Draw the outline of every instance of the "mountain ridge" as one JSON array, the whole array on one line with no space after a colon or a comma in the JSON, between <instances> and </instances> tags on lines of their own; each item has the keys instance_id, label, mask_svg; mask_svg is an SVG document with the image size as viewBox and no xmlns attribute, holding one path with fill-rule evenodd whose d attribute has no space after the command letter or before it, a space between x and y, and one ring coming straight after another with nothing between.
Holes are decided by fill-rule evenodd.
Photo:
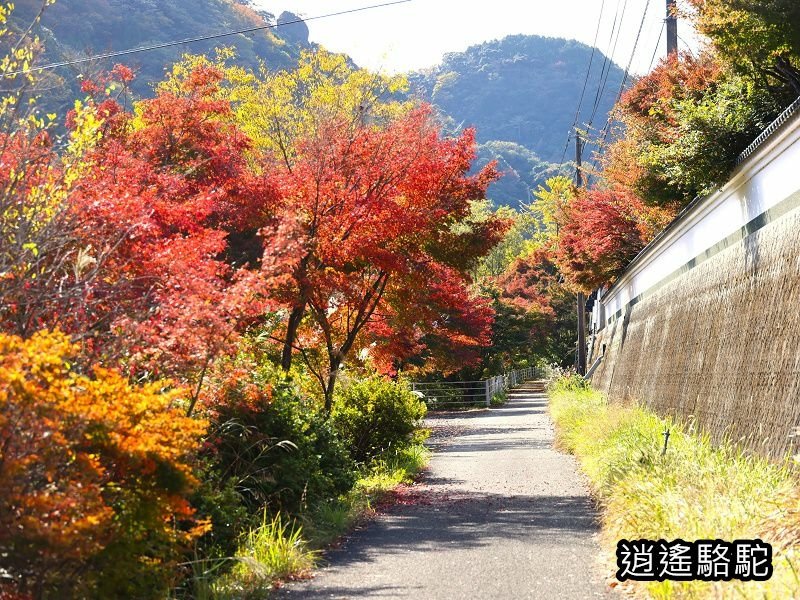
<instances>
[{"instance_id":1,"label":"mountain ridge","mask_svg":"<svg viewBox=\"0 0 800 600\"><path fill-rule=\"evenodd\" d=\"M297 19L293 13L283 13L277 19L268 11L254 9L246 2L234 0L172 0L168 2L157 2L153 0L65 0L48 6L34 32L43 40L44 52L37 60L37 64L85 58L100 53L120 51L144 46L268 25L272 28L210 40L177 45L122 57L86 62L46 73L49 108L63 112L79 94L79 77L87 77L111 69L116 62L123 62L135 70L137 76L132 89L139 97L152 94L152 85L163 78L165 70L185 53L199 54L212 52L215 47L228 46L235 49L237 64L257 68L261 61L274 68L290 68L303 49L317 46L308 41L306 24L286 25L287 21ZM41 0L17 0L11 22L12 29L24 31L41 8Z\"/></svg>"},{"instance_id":2,"label":"mountain ridge","mask_svg":"<svg viewBox=\"0 0 800 600\"><path fill-rule=\"evenodd\" d=\"M415 96L436 106L452 131L475 125L479 150L476 169L495 159L506 176L490 187L489 196L495 204L517 206L530 201L530 192L559 170L564 146L584 82L588 92L578 122L587 122L596 103L595 125L604 125L624 73L598 51L579 42L562 38L518 34L469 46L464 51L446 53L438 65L407 74ZM280 15L254 8L247 0L176 0L167 3L150 0L63 0L46 9L38 32L47 48L39 63L86 57L98 52L114 51L268 24L271 29L135 54L115 60L100 60L46 74L46 109L63 114L79 94L80 76L87 77L111 68L118 60L138 71L133 90L140 98L152 94L152 85L163 78L166 69L185 53L209 53L221 45L235 48L235 63L255 69L263 62L268 68L281 69L293 67L302 50L319 47L309 40L309 30L305 22L288 24L298 17L286 11ZM40 8L40 0L18 0L13 17L17 28L22 31ZM604 78L608 79L604 94L592 95ZM591 61L592 69L586 80L586 69Z\"/></svg>"},{"instance_id":3,"label":"mountain ridge","mask_svg":"<svg viewBox=\"0 0 800 600\"><path fill-rule=\"evenodd\" d=\"M577 122L582 124L592 120L594 129L602 128L614 103L625 72L600 52L578 41L552 37L517 34L471 46L463 51L444 54L441 64L409 74L412 88L417 96L433 105L459 127L476 126L480 146L478 165L497 159L501 169L504 163L511 164L510 175L490 187L489 196L497 204L517 206L530 200L528 192L558 172L565 144L585 82L587 91ZM588 157L593 149L590 145L585 151Z\"/></svg>"}]
</instances>

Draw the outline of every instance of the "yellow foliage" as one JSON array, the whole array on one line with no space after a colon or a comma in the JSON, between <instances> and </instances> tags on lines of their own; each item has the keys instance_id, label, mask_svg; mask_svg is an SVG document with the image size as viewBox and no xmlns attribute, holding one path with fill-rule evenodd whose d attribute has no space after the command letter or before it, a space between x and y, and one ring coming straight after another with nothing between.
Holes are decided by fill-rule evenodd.
<instances>
[{"instance_id":1,"label":"yellow foliage","mask_svg":"<svg viewBox=\"0 0 800 600\"><path fill-rule=\"evenodd\" d=\"M344 56L321 50L303 52L296 69L289 71L270 72L264 67L257 73L227 64L233 56L231 49L218 49L215 58L187 55L174 66L169 76L159 87L159 91L180 94L184 82L197 67L215 67L223 73L224 79L218 98L231 102L236 125L252 140L254 151L260 154L269 154L290 165L294 159L297 142L314 134L323 120L343 119L355 126L372 123L381 124L408 112L413 106L413 102L397 100L394 96L408 89L408 81L402 76L389 76L351 67Z\"/></svg>"},{"instance_id":2,"label":"yellow foliage","mask_svg":"<svg viewBox=\"0 0 800 600\"><path fill-rule=\"evenodd\" d=\"M540 186L534 193L536 200L530 207L533 212L539 215L544 228L544 237L548 239L556 236L567 219L565 211L570 203L575 197L575 187L569 178L562 176L557 176L547 180L544 186Z\"/></svg>"},{"instance_id":3,"label":"yellow foliage","mask_svg":"<svg viewBox=\"0 0 800 600\"><path fill-rule=\"evenodd\" d=\"M142 543L141 552L146 553L146 538L176 547L204 533L203 525L195 526L186 496L195 483L189 462L208 426L204 421L186 417L174 402L185 394L182 389L170 389L166 381L134 386L115 371L96 366L91 376L79 372L72 364L78 348L62 333L42 331L25 340L0 333L0 490L0 553L14 549L11 568L18 575L65 566L72 560L83 562L113 543L132 537Z\"/></svg>"},{"instance_id":4,"label":"yellow foliage","mask_svg":"<svg viewBox=\"0 0 800 600\"><path fill-rule=\"evenodd\" d=\"M56 114L41 115L36 107L36 98L26 98L36 81L36 73L18 73L30 68L40 41L36 38L14 38L22 34L0 27L0 46L11 48L0 60L0 76L7 88L0 102L0 223L0 242L6 251L0 259L0 278L13 278L20 282L42 276L37 258L45 245L59 233L57 219L64 211L68 194L87 166L84 157L99 139L100 125L93 113L78 103L75 107L75 128L71 131L69 149L59 158L54 150L49 131L56 124ZM6 24L14 6L0 3L0 26ZM54 1L46 0L44 8Z\"/></svg>"}]
</instances>

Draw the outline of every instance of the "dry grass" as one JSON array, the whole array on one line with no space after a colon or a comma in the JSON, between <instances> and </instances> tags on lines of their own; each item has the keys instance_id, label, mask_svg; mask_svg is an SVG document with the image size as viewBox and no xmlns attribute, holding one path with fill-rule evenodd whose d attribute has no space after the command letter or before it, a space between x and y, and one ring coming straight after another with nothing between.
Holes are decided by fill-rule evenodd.
<instances>
[{"instance_id":1,"label":"dry grass","mask_svg":"<svg viewBox=\"0 0 800 600\"><path fill-rule=\"evenodd\" d=\"M642 407L609 405L603 395L570 379L563 379L550 386L551 412L557 425L558 439L563 448L576 455L589 478L602 508L604 548L611 576L615 568L614 550L619 539L741 539L760 538L774 545L774 576L769 582L658 582L633 584L631 590L638 595L655 598L800 598L800 558L796 554L800 540L800 496L797 479L786 464L781 465L747 455L730 444L714 446L708 437L680 424L662 419ZM671 431L667 453L662 456L665 428Z\"/></svg>"}]
</instances>

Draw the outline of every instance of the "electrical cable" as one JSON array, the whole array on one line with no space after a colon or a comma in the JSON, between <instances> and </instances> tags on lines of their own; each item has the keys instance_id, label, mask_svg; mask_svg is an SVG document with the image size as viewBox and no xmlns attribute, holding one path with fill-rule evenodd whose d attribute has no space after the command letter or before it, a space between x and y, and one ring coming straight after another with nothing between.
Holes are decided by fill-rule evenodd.
<instances>
[{"instance_id":1,"label":"electrical cable","mask_svg":"<svg viewBox=\"0 0 800 600\"><path fill-rule=\"evenodd\" d=\"M597 42L601 26L604 9L605 0L602 0L598 20L595 36L592 46L592 50L581 93L573 122L568 133L568 137L563 151L561 160L559 164L559 169L563 165L568 147L571 140L572 132L577 124L588 83L595 54L597 50Z\"/></svg>"},{"instance_id":2,"label":"electrical cable","mask_svg":"<svg viewBox=\"0 0 800 600\"><path fill-rule=\"evenodd\" d=\"M688 42L687 42L679 35L678 34L678 39L684 44L685 48L689 53L692 58L695 58L695 55L691 48L691 47Z\"/></svg>"},{"instance_id":3,"label":"electrical cable","mask_svg":"<svg viewBox=\"0 0 800 600\"><path fill-rule=\"evenodd\" d=\"M45 71L67 66L99 60L124 56L176 46L265 30L272 29L298 23L345 15L380 8L407 3L414 0L394 0L389 2L335 12L315 16L304 19L300 18L280 24L268 24L231 31L188 38L117 51L109 52L81 58L57 62L1 74L0 79L10 77Z\"/></svg>"},{"instance_id":4,"label":"electrical cable","mask_svg":"<svg viewBox=\"0 0 800 600\"><path fill-rule=\"evenodd\" d=\"M615 105L619 103L627 81L630 75L630 71L639 43L649 9L651 4L651 0L647 0L639 28L636 36L634 45L621 82L615 101ZM602 131L602 140L598 146L598 149L602 148L606 141L609 134L612 118L610 114Z\"/></svg>"},{"instance_id":5,"label":"electrical cable","mask_svg":"<svg viewBox=\"0 0 800 600\"><path fill-rule=\"evenodd\" d=\"M589 136L592 130L592 126L603 97L611 70L614 65L613 59L619 40L627 8L628 0L623 1L621 13L620 10L620 0L618 0L615 15L610 34L607 49L604 55L604 59L599 81L591 114L589 119L586 123L586 138L583 143L584 149L588 148L590 143Z\"/></svg>"},{"instance_id":6,"label":"electrical cable","mask_svg":"<svg viewBox=\"0 0 800 600\"><path fill-rule=\"evenodd\" d=\"M619 21L619 24L613 44L610 48L610 52L606 56L607 67L602 83L598 88L592 113L587 126L587 133L591 129L605 90L613 63L613 57L616 51L625 16L628 0L624 0L622 11ZM612 29L612 38L614 33Z\"/></svg>"},{"instance_id":7,"label":"electrical cable","mask_svg":"<svg viewBox=\"0 0 800 600\"><path fill-rule=\"evenodd\" d=\"M655 63L655 59L658 53L658 52L664 32L666 24L666 20L662 20L662 24L661 28L656 45L648 69L648 74L652 69Z\"/></svg>"}]
</instances>

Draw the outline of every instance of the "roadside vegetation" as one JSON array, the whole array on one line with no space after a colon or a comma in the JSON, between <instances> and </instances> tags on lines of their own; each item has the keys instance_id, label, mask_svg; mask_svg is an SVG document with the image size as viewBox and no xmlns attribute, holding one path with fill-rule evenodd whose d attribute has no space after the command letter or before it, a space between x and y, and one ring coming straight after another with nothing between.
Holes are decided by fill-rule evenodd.
<instances>
[{"instance_id":1,"label":"roadside vegetation","mask_svg":"<svg viewBox=\"0 0 800 600\"><path fill-rule=\"evenodd\" d=\"M0 8L0 364L0 599L261 597L276 580L304 575L317 562L319 549L373 511L394 486L412 481L428 459L419 425L427 408L408 388L407 379L480 379L537 363L569 363L575 327L574 293L611 282L637 252L694 194L710 189L729 171L736 155L799 91L796 2L774 0L757 9L739 0L695 1L696 20L713 45L701 58L672 57L628 91L618 108L625 130L608 150L602 186L582 192L561 176L538 189L531 207L495 209L484 197L500 175L492 162L476 170L476 132L469 128L449 136L433 107L409 97L407 80L358 69L345 57L315 47L281 62L281 71L238 66L232 48L181 57L154 86L138 86L135 71L122 64L100 73L92 62L64 91L81 88L65 115L45 109L53 82L37 71L47 36L39 11L21 28L10 3ZM762 515L772 498L774 510L790 510L777 499L788 474L726 450L712 451L701 438L693 451L726 495L715 533ZM586 459L601 495L625 473L664 469L661 487L683 481L643 444L632 464L621 450L612 470L588 459L599 450L576 432L571 448ZM601 419L640 426L661 427L635 412L612 412L588 391L578 396ZM674 452L693 447L678 429ZM707 483L685 481L700 499ZM709 139L720 152L703 163ZM780 539L793 540L791 524ZM680 498L675 486L662 495Z\"/></svg>"},{"instance_id":2,"label":"roadside vegetation","mask_svg":"<svg viewBox=\"0 0 800 600\"><path fill-rule=\"evenodd\" d=\"M428 459L421 422L427 407L409 388L409 378L461 377L468 372L491 375L562 353L549 339L568 304L563 293L553 306L536 291L560 287L551 269L514 285L532 288L522 305L498 290L488 263L511 264L537 226L526 215L493 209L485 199L487 187L500 176L492 163L473 171L477 148L473 129L447 135L432 107L407 97L407 81L356 68L343 56L309 48L283 71L237 67L233 49L183 57L145 97L137 96L136 73L125 65L80 74L80 93L66 115L47 112L46 86L31 66L41 60L40 13L27 28L16 27L11 4L0 6L0 76L5 82L0 111L0 489L0 597L21 600L52 598L194 598L261 597L278 580L306 575L319 558L319 550L373 512L396 486L413 481Z\"/></svg>"},{"instance_id":3,"label":"roadside vegetation","mask_svg":"<svg viewBox=\"0 0 800 600\"><path fill-rule=\"evenodd\" d=\"M800 595L800 545L798 507L798 482L789 462L778 464L745 454L730 443L713 444L707 435L695 431L691 424L658 417L645 407L612 403L577 376L555 378L548 386L551 414L556 424L558 442L562 448L576 456L601 508L604 559L610 581L616 569L616 543L620 539L683 540L714 539L732 540L759 538L773 545L774 576L767 582L626 582L623 586L638 594L652 598L791 598ZM668 430L670 434L666 452L663 433Z\"/></svg>"},{"instance_id":4,"label":"roadside vegetation","mask_svg":"<svg viewBox=\"0 0 800 600\"><path fill-rule=\"evenodd\" d=\"M196 598L263 597L277 580L305 576L319 558L319 550L373 512L395 486L413 481L428 459L420 426L427 409L403 377L422 372L448 373L479 362L491 335L492 303L475 290L472 272L510 225L501 216L476 210L496 174L492 166L469 173L476 149L473 130L446 137L428 105L395 99L406 82L353 68L344 57L321 50L304 52L292 70L254 72L229 65L233 51L223 48L213 56L185 56L146 99L131 92L136 73L121 64L108 73L86 73L69 115L47 114L36 101L42 82L28 70L42 51L35 21L30 28L0 27L0 49L12 49L0 64L5 87L0 104L0 489L0 598L19 600L54 598ZM0 24L8 24L13 6L1 6Z\"/></svg>"}]
</instances>

